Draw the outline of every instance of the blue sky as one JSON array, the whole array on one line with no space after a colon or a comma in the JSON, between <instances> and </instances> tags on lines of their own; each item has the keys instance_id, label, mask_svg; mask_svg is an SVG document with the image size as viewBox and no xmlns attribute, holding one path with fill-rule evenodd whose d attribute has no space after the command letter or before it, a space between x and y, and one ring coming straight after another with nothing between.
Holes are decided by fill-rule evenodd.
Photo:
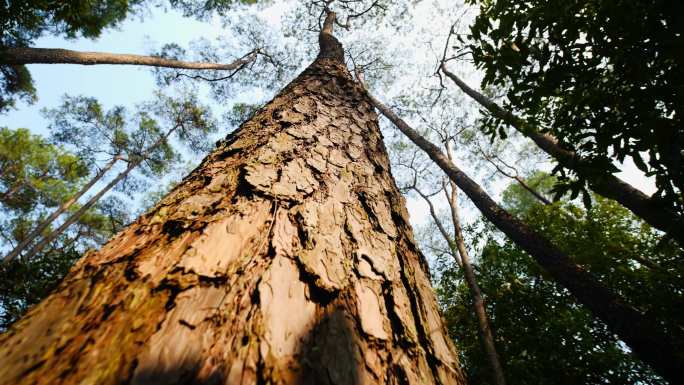
<instances>
[{"instance_id":1,"label":"blue sky","mask_svg":"<svg viewBox=\"0 0 684 385\"><path fill-rule=\"evenodd\" d=\"M56 107L65 93L72 95L94 96L105 106L123 105L128 106L151 99L154 83L149 67L102 65L87 66L60 64L36 64L29 67L37 89L38 101L34 105L19 104L17 109L5 115L0 115L0 125L12 128L24 127L41 134L47 134L47 121L40 115L40 110L45 107ZM105 31L97 40L82 39L70 40L53 37L40 38L33 46L45 48L61 48L85 51L100 51L117 53L146 54L163 44L174 42L186 48L190 41L199 37L214 38L222 32L218 23L199 22L193 19L184 18L176 11L162 12L158 11L142 20L135 19L127 20L118 29Z\"/></svg>"}]
</instances>

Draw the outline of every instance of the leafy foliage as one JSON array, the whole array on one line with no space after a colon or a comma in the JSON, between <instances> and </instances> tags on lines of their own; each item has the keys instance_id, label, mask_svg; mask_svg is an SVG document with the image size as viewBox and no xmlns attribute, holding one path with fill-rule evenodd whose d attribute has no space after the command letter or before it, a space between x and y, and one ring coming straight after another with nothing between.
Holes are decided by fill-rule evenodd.
<instances>
[{"instance_id":1,"label":"leafy foliage","mask_svg":"<svg viewBox=\"0 0 684 385\"><path fill-rule=\"evenodd\" d=\"M596 173L616 172L612 162L631 158L644 173L655 176L658 189L657 195L680 212L684 212L682 193L684 189L684 136L682 130L684 107L684 66L681 54L684 43L684 32L680 18L684 11L684 4L676 1L628 0L525 0L471 0L480 4L481 12L472 26L469 46L476 64L485 71L483 86L507 87L507 108L514 111L531 126L553 133L566 148L573 149L591 161ZM487 130L493 135L501 135L503 122L490 118ZM565 179L565 191L572 189L576 194L585 182L569 183Z\"/></svg>"},{"instance_id":2,"label":"leafy foliage","mask_svg":"<svg viewBox=\"0 0 684 385\"><path fill-rule=\"evenodd\" d=\"M0 248L3 252L25 238L35 225L57 206L71 197L84 181L89 172L85 162L74 154L47 142L44 138L32 134L26 129L11 130L6 128L0 128L0 219ZM32 304L43 298L66 273L73 262L82 252L105 241L128 220L128 212L122 209L124 203L114 198L109 198L90 210L71 228L56 240L41 254L30 260L16 259L9 263L0 265L0 330L5 328L22 314Z\"/></svg>"},{"instance_id":3,"label":"leafy foliage","mask_svg":"<svg viewBox=\"0 0 684 385\"><path fill-rule=\"evenodd\" d=\"M548 278L546 273L525 253L508 240L503 240L487 231L475 238L485 239L489 237L478 259L478 281L483 291L507 379L510 384L533 384L548 383L571 384L623 383L659 384L664 382L627 352L626 348L588 311L580 306L566 290ZM579 263L587 268L601 280L642 309L656 316L667 327L679 327L684 319L681 293L683 252L673 244L663 243L659 234L636 220L630 213L615 202L596 197L591 209L587 211L567 201L547 206L535 203L526 191L512 184L503 195L507 209L523 217L525 221L547 236L562 249L573 252ZM442 263L437 295L444 308L449 330L461 349L463 363L473 384L489 383L486 358L477 333L477 321L470 306L470 294L458 268L451 263ZM529 184L548 188L552 182L538 174Z\"/></svg>"},{"instance_id":4,"label":"leafy foliage","mask_svg":"<svg viewBox=\"0 0 684 385\"><path fill-rule=\"evenodd\" d=\"M22 100L28 103L33 103L36 99L36 94L31 75L25 65L0 65L0 113L16 106L17 99Z\"/></svg>"},{"instance_id":5,"label":"leafy foliage","mask_svg":"<svg viewBox=\"0 0 684 385\"><path fill-rule=\"evenodd\" d=\"M248 4L255 4L260 0L168 0L171 6L182 11L185 16L193 16L202 19L208 18L215 13L220 14L224 13L237 3Z\"/></svg>"},{"instance_id":6,"label":"leafy foliage","mask_svg":"<svg viewBox=\"0 0 684 385\"><path fill-rule=\"evenodd\" d=\"M2 25L0 43L5 46L25 46L46 32L71 38L82 36L88 38L98 37L104 28L116 25L121 22L134 7L140 4L143 0L110 0L76 1L68 2L52 0L9 0L3 2L0 11L0 25Z\"/></svg>"},{"instance_id":7,"label":"leafy foliage","mask_svg":"<svg viewBox=\"0 0 684 385\"><path fill-rule=\"evenodd\" d=\"M42 138L32 134L26 129L11 130L7 128L0 128L0 185L2 189L0 196L0 203L5 207L12 210L29 211L39 205L47 207L53 207L70 196L74 187L89 173L86 164L81 159L57 146L50 144Z\"/></svg>"}]
</instances>

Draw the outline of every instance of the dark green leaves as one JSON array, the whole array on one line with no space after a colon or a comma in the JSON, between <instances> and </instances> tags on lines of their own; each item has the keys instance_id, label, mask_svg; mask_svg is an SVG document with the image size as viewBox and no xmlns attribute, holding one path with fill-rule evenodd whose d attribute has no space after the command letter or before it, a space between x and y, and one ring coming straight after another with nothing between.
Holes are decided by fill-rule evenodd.
<instances>
[{"instance_id":1,"label":"dark green leaves","mask_svg":"<svg viewBox=\"0 0 684 385\"><path fill-rule=\"evenodd\" d=\"M489 232L471 234L470 238L477 240L489 239L476 260L478 281L485 296L485 301L508 383L512 385L533 384L665 384L651 370L628 353L603 324L577 303L567 291L550 279L534 261L511 242ZM659 234L643 224L617 203L598 197L585 197L592 199L591 208L586 210L580 205L564 201L547 206L539 204L522 186L513 183L504 193L505 208L520 217L562 249L573 253L577 262L642 310L653 315L667 328L678 328L684 318L681 295L683 251L670 241L662 240ZM471 383L490 383L485 353L479 341L477 322L470 306L471 297L458 266L443 264L437 294L444 307L448 326L461 351L463 364ZM540 191L547 191L555 182L542 173L526 181Z\"/></svg>"},{"instance_id":2,"label":"dark green leaves","mask_svg":"<svg viewBox=\"0 0 684 385\"><path fill-rule=\"evenodd\" d=\"M596 172L611 173L614 169L613 163L631 158L640 170L655 177L660 197L678 212L684 213L681 195L684 188L684 86L684 66L681 54L684 50L684 26L679 18L684 12L684 3L671 1L579 0L525 0L479 1L481 12L471 27L470 46L476 64L484 70L484 86L507 87L507 106L530 124L549 131L567 148L575 151L596 166Z\"/></svg>"}]
</instances>

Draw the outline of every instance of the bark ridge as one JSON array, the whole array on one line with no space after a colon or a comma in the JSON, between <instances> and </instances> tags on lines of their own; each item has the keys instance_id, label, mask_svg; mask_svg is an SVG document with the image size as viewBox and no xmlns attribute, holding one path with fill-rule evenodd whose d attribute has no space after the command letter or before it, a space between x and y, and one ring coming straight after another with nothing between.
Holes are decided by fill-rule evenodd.
<instances>
[{"instance_id":1,"label":"bark ridge","mask_svg":"<svg viewBox=\"0 0 684 385\"><path fill-rule=\"evenodd\" d=\"M464 384L454 348L443 325L429 279L427 265L415 245L403 199L394 182L373 107L360 86L355 83L339 59L322 55L267 105L220 144L189 176L157 205L97 251L86 253L55 292L0 337L0 384L370 384Z\"/></svg>"}]
</instances>

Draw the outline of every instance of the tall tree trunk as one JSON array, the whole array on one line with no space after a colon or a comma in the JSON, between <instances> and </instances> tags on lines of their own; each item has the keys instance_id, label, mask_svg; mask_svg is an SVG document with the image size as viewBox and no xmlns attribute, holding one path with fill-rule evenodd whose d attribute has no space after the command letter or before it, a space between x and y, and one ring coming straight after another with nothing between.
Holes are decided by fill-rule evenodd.
<instances>
[{"instance_id":1,"label":"tall tree trunk","mask_svg":"<svg viewBox=\"0 0 684 385\"><path fill-rule=\"evenodd\" d=\"M485 108L494 116L501 119L512 126L523 135L528 137L561 165L575 171L579 175L587 180L591 189L604 197L615 200L654 227L666 233L677 241L680 245L684 246L684 219L679 215L652 198L610 173L606 172L599 172L586 160L573 151L562 148L555 137L549 134L539 132L535 127L525 126L519 118L509 111L505 110L497 104L485 96L471 88L442 64L441 69L459 88Z\"/></svg>"},{"instance_id":2,"label":"tall tree trunk","mask_svg":"<svg viewBox=\"0 0 684 385\"><path fill-rule=\"evenodd\" d=\"M27 64L69 64L92 65L104 64L123 65L137 65L183 69L206 70L234 70L253 61L256 57L257 50L231 63L226 64L216 63L189 62L159 57L128 54L120 54L101 52L85 52L62 49L36 48L26 47L8 47L0 50L0 64L16 65Z\"/></svg>"},{"instance_id":3,"label":"tall tree trunk","mask_svg":"<svg viewBox=\"0 0 684 385\"><path fill-rule=\"evenodd\" d=\"M457 196L458 192L456 184L450 180L450 191L444 190L447 196L450 209L454 232L454 242L458 251L466 282L473 298L473 309L477 318L482 340L488 360L492 370L492 378L495 385L506 385L504 373L499 355L496 349L489 319L486 312L484 301L481 290L478 284L469 254L466 248L461 226ZM447 156L450 161L454 161L451 148L449 141L445 143Z\"/></svg>"},{"instance_id":4,"label":"tall tree trunk","mask_svg":"<svg viewBox=\"0 0 684 385\"><path fill-rule=\"evenodd\" d=\"M658 373L673 383L677 383L684 365L684 334L679 327L670 328L669 334L664 332L661 324L655 319L630 305L621 297L602 284L590 273L574 262L571 257L553 245L545 238L528 227L493 201L482 188L449 160L438 147L424 138L393 112L376 99L369 95L371 102L404 134L415 144L424 151L471 200L484 216L521 248L529 254L559 283L568 289L576 299L606 324L608 328L627 344L643 361L647 363Z\"/></svg>"},{"instance_id":5,"label":"tall tree trunk","mask_svg":"<svg viewBox=\"0 0 684 385\"><path fill-rule=\"evenodd\" d=\"M104 176L114 165L117 161L121 159L119 156L115 156L86 184L74 195L69 199L61 204L58 209L53 212L34 229L15 247L3 258L3 263L8 263L15 258L40 236L44 230L48 228L58 217L69 209L82 196L95 184L101 180Z\"/></svg>"},{"instance_id":6,"label":"tall tree trunk","mask_svg":"<svg viewBox=\"0 0 684 385\"><path fill-rule=\"evenodd\" d=\"M362 89L354 83L344 65L342 47L330 34L322 32L320 56L304 72L225 141L157 205L96 252L85 254L57 289L0 337L0 384L338 384L464 384L451 341L443 325L429 280L426 263L415 246L404 202L392 178L376 115Z\"/></svg>"}]
</instances>

